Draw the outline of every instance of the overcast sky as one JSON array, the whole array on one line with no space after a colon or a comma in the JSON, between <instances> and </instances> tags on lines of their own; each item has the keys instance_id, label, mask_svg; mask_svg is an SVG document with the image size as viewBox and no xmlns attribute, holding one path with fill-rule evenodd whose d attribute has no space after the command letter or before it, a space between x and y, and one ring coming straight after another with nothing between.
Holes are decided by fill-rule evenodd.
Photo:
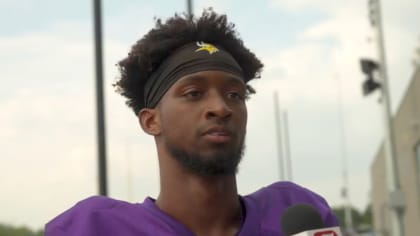
<instances>
[{"instance_id":1,"label":"overcast sky","mask_svg":"<svg viewBox=\"0 0 420 236\"><path fill-rule=\"evenodd\" d=\"M244 42L266 64L261 80L251 82L258 92L248 102L249 119L245 154L238 176L240 194L250 193L279 179L274 113L273 93L278 91L281 110L288 112L294 182L320 193L333 206L341 205L340 189L343 183L343 163L347 163L350 187L350 198L355 207L363 210L369 202L370 180L369 169L383 135L383 119L377 91L369 97L362 97L361 84L364 78L359 69L359 58L364 57L376 57L376 39L368 20L367 1L285 0L245 1L241 0L194 1L194 12L199 15L203 8L212 6L217 12L226 13L230 21L234 22ZM38 229L56 215L83 199L97 193L95 109L92 7L90 1L17 0L0 0L0 169L0 222L28 225ZM159 191L157 158L153 139L142 132L134 115L124 104L125 100L113 91L112 84L119 73L114 64L126 55L131 45L152 27L154 17L168 18L175 12L185 12L185 1L165 1L103 0L105 89L108 154L109 188L111 197L132 202L142 202L146 196L156 197ZM419 46L420 1L414 0L384 0L382 4L388 69L390 80L393 110L395 111L413 73L412 61L415 48Z\"/></svg>"}]
</instances>

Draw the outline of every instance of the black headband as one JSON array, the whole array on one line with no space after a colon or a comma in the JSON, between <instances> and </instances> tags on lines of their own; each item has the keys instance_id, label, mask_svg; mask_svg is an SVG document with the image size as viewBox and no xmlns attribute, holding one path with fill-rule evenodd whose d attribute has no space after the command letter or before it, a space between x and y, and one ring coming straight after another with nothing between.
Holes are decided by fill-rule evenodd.
<instances>
[{"instance_id":1,"label":"black headband","mask_svg":"<svg viewBox=\"0 0 420 236\"><path fill-rule=\"evenodd\" d=\"M146 83L144 89L144 99L146 108L154 108L163 96L174 83L182 77L186 75L201 71L214 70L228 72L243 78L243 73L241 68L234 58L226 51L221 48L208 43L198 42L190 43L178 49L171 55L158 67L156 71L151 74Z\"/></svg>"}]
</instances>

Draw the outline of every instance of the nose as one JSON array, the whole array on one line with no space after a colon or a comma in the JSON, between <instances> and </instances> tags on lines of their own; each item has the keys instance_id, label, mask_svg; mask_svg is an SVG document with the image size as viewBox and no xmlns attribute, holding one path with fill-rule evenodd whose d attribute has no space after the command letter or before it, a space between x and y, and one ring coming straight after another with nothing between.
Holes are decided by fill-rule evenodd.
<instances>
[{"instance_id":1,"label":"nose","mask_svg":"<svg viewBox=\"0 0 420 236\"><path fill-rule=\"evenodd\" d=\"M229 120L232 115L232 111L231 107L227 104L225 100L222 96L217 94L218 95L211 96L209 99L205 115L207 119L214 119Z\"/></svg>"}]
</instances>

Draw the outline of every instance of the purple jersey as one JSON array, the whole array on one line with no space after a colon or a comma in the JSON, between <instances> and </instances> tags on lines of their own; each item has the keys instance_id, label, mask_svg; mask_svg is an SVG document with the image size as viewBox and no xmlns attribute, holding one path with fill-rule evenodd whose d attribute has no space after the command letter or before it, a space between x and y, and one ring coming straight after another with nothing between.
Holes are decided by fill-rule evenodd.
<instances>
[{"instance_id":1,"label":"purple jersey","mask_svg":"<svg viewBox=\"0 0 420 236\"><path fill-rule=\"evenodd\" d=\"M180 223L159 209L155 204L153 198L146 198L144 202L140 204L133 204L104 197L91 197L80 202L70 209L58 216L46 225L45 236L195 236L192 232ZM305 188L289 182L278 182L249 195L241 197L245 213L245 217L237 236L281 236L280 218L285 209L290 206L295 204L304 203L311 204L320 214L326 227L337 226L338 223L329 206L323 198Z\"/></svg>"}]
</instances>

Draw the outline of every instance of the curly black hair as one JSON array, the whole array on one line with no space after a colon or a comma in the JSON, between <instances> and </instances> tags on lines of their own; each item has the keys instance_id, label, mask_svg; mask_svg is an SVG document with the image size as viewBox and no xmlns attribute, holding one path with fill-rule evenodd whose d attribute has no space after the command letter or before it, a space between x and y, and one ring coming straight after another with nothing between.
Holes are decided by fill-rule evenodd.
<instances>
[{"instance_id":1,"label":"curly black hair","mask_svg":"<svg viewBox=\"0 0 420 236\"><path fill-rule=\"evenodd\" d=\"M238 34L235 30L235 24L227 22L227 16L216 14L211 8L203 11L202 15L198 19L187 15L180 15L176 14L163 23L161 19L157 19L155 27L148 32L145 36L133 45L127 57L122 60L117 64L119 68L121 76L118 81L114 84L116 91L127 98L126 104L133 109L136 115L145 106L144 101L144 87L150 76L170 54L180 47L188 43L196 41L202 41L220 46L230 53L243 70L245 82L255 78L259 78L260 72L263 66L260 60L248 49L244 45ZM255 93L252 87L248 86L247 87L249 93Z\"/></svg>"}]
</instances>

